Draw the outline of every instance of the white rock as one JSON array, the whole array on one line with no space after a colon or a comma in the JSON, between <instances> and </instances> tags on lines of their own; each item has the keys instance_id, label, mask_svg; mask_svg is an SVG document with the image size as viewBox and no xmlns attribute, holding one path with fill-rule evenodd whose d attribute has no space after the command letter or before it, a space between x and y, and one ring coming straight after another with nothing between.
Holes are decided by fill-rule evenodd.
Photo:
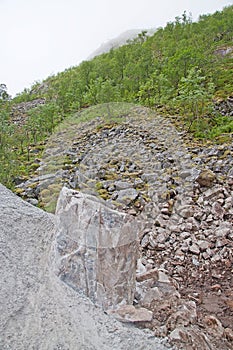
<instances>
[{"instance_id":1,"label":"white rock","mask_svg":"<svg viewBox=\"0 0 233 350\"><path fill-rule=\"evenodd\" d=\"M197 244L193 243L195 244L190 245L189 247L189 251L194 254L198 255L200 252L200 250Z\"/></svg>"},{"instance_id":2,"label":"white rock","mask_svg":"<svg viewBox=\"0 0 233 350\"><path fill-rule=\"evenodd\" d=\"M56 210L57 219L56 257L57 273L61 280L74 289L86 295L95 303L103 307L103 309L108 309L122 303L129 304L133 303L136 277L136 269L138 245L137 241L138 225L136 220L132 216L118 212L109 208L95 197L71 190L64 187L61 191Z\"/></svg>"},{"instance_id":3,"label":"white rock","mask_svg":"<svg viewBox=\"0 0 233 350\"><path fill-rule=\"evenodd\" d=\"M107 312L115 317L122 322L130 322L134 323L143 322L151 322L153 318L153 312L141 307L137 308L132 305L125 305L115 310L111 310Z\"/></svg>"}]
</instances>

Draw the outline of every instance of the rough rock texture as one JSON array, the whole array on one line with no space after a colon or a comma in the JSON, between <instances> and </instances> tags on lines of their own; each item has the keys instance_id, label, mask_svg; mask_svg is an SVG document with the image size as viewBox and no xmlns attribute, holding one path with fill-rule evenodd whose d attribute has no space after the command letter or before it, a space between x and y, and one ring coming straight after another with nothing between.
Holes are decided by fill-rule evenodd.
<instances>
[{"instance_id":1,"label":"rough rock texture","mask_svg":"<svg viewBox=\"0 0 233 350\"><path fill-rule=\"evenodd\" d=\"M18 198L0 184L0 262L1 266L0 289L0 350L7 350L59 350L98 350L141 349L149 350L153 349L164 350L168 348L158 339L153 337L149 331L143 331L133 327L125 326L104 313L89 301L67 286L53 273L53 256L54 226L54 217L34 207Z\"/></svg>"},{"instance_id":2,"label":"rough rock texture","mask_svg":"<svg viewBox=\"0 0 233 350\"><path fill-rule=\"evenodd\" d=\"M184 134L178 132L169 118L164 118L144 108L136 107L119 123L115 120L107 123L97 114L95 119L78 126L74 124L54 135L40 167L40 176L19 186L23 196L28 199L35 197L44 201L55 199L63 184L69 187L105 200L107 205L136 217L144 225L139 235L140 249L134 307L143 308L153 312L153 319L144 326L152 328L156 335L167 336L180 348L196 350L195 344L201 344L200 349L216 349L227 350L232 348L232 338L233 310L232 303L233 293L232 256L233 240L233 144L204 144L191 141ZM216 318L216 327L222 328L224 333L212 332L214 321L204 323L204 319L212 316ZM57 163L56 169L50 166Z\"/></svg>"},{"instance_id":3,"label":"rough rock texture","mask_svg":"<svg viewBox=\"0 0 233 350\"><path fill-rule=\"evenodd\" d=\"M139 226L135 218L127 214L118 212L107 207L104 202L102 203L95 197L71 190L64 187L61 192L58 201L56 213L58 222L57 223L56 256L58 275L63 281L80 293L80 292L87 296L96 304L106 310L111 308L115 308L120 305L133 303L135 291L136 269L138 254L138 236Z\"/></svg>"}]
</instances>

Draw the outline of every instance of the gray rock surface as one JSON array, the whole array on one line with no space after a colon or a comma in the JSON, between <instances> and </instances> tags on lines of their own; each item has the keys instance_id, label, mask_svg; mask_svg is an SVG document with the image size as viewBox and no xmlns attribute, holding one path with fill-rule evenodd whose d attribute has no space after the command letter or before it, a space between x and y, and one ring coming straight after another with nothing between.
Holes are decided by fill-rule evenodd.
<instances>
[{"instance_id":1,"label":"gray rock surface","mask_svg":"<svg viewBox=\"0 0 233 350\"><path fill-rule=\"evenodd\" d=\"M67 286L55 275L53 270L54 216L45 213L20 199L0 184L0 262L1 266L0 295L0 350L48 350L52 349L73 350L99 350L140 349L147 350L156 349L163 350L167 348L159 338L154 338L151 332L140 330L131 326L126 326L106 315L89 301Z\"/></svg>"},{"instance_id":2,"label":"gray rock surface","mask_svg":"<svg viewBox=\"0 0 233 350\"><path fill-rule=\"evenodd\" d=\"M59 197L56 213L57 217L56 240L56 252L57 274L62 280L74 289L90 298L93 302L106 310L117 307L118 305L133 304L135 289L137 259L139 255L138 233L139 229L139 225L134 217L124 213L121 213L108 207L104 201L100 201L95 197L63 187Z\"/></svg>"}]
</instances>

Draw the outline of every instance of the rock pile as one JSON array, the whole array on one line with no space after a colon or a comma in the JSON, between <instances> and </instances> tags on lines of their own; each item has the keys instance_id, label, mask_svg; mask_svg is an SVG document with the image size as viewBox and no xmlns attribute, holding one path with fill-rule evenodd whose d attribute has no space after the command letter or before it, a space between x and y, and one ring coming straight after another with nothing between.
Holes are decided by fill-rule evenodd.
<instances>
[{"instance_id":1,"label":"rock pile","mask_svg":"<svg viewBox=\"0 0 233 350\"><path fill-rule=\"evenodd\" d=\"M229 96L226 100L219 101L215 103L215 110L221 114L222 115L224 115L233 116L233 96Z\"/></svg>"},{"instance_id":2,"label":"rock pile","mask_svg":"<svg viewBox=\"0 0 233 350\"><path fill-rule=\"evenodd\" d=\"M216 183L212 188L202 187L198 184L194 186L194 191L182 198L177 196L172 213L162 210L166 207L166 202L154 204L151 212L156 214L153 224L145 229L144 233L141 237L142 257L140 262L141 272L137 275L138 286L137 303L141 306L154 310L154 327L156 334L169 334L170 339L182 341L186 346L196 339L201 349L207 349L210 344L216 348L228 349L228 340L232 341L232 328L233 312L231 303L233 295L232 290L233 282L232 278L233 244L233 227L232 223L233 213L232 179L223 186ZM215 315L215 323L221 325L221 348L219 340L213 340L214 337L220 338L208 326L209 322L203 323L203 314L207 317ZM205 331L198 330L197 325L204 327ZM205 333L210 333L208 337L204 336ZM198 339L202 336L202 342Z\"/></svg>"},{"instance_id":3,"label":"rock pile","mask_svg":"<svg viewBox=\"0 0 233 350\"><path fill-rule=\"evenodd\" d=\"M218 145L184 144L182 137L169 120L152 114L145 108L134 108L131 114L125 116L125 123L106 123L100 117L79 127L72 125L70 130L66 129L56 134L40 167L41 175L19 186L22 195L46 203L53 195L55 200L63 184L69 187L105 200L108 206L136 217L142 224L143 228L140 232L140 257L138 264L136 291L134 299L134 308L146 309L153 313L152 321L148 321L151 316L145 313L145 326L154 330L156 335L168 336L178 347L186 349L198 349L194 344L200 344L200 349L228 349L232 347L233 318L232 295L233 285L232 275L233 219L233 145ZM119 318L138 320L138 313L132 309L121 309ZM144 324L141 317L139 324ZM52 167L56 162L58 166Z\"/></svg>"},{"instance_id":4,"label":"rock pile","mask_svg":"<svg viewBox=\"0 0 233 350\"><path fill-rule=\"evenodd\" d=\"M31 109L35 108L41 105L45 104L46 100L43 98L39 98L31 101L26 102L22 102L12 107L11 120L14 124L20 125L24 124L26 116L27 116L27 112Z\"/></svg>"}]
</instances>

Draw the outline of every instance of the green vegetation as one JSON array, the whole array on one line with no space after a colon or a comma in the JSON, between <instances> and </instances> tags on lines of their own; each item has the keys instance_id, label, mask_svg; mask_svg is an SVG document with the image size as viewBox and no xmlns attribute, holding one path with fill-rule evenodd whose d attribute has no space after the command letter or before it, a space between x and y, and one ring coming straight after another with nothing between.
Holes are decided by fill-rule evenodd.
<instances>
[{"instance_id":1,"label":"green vegetation","mask_svg":"<svg viewBox=\"0 0 233 350\"><path fill-rule=\"evenodd\" d=\"M213 139L233 132L233 121L231 116L222 117L213 111L213 99L222 100L233 93L232 79L233 73L233 6L229 6L211 15L200 16L199 21L195 23L186 13L167 24L164 28L159 28L150 38L144 31L128 44L96 57L90 61L84 61L77 67L70 68L56 75L48 77L45 81L33 85L31 89L26 89L20 94L11 100L5 85L0 84L0 181L9 187L14 188L16 178L27 177L36 170L36 159L40 158L47 139L64 120L73 115L80 121L89 120L96 117L111 117L113 123L125 111L117 111L116 115L111 115L108 107L110 102L124 102L148 106L164 114L181 116L184 127L196 137ZM23 123L19 125L12 122L12 108L20 104L31 101L37 98L44 98L47 102L25 112ZM105 112L97 115L94 109L86 115L82 112L77 118L77 112L90 106L105 103Z\"/></svg>"}]
</instances>

